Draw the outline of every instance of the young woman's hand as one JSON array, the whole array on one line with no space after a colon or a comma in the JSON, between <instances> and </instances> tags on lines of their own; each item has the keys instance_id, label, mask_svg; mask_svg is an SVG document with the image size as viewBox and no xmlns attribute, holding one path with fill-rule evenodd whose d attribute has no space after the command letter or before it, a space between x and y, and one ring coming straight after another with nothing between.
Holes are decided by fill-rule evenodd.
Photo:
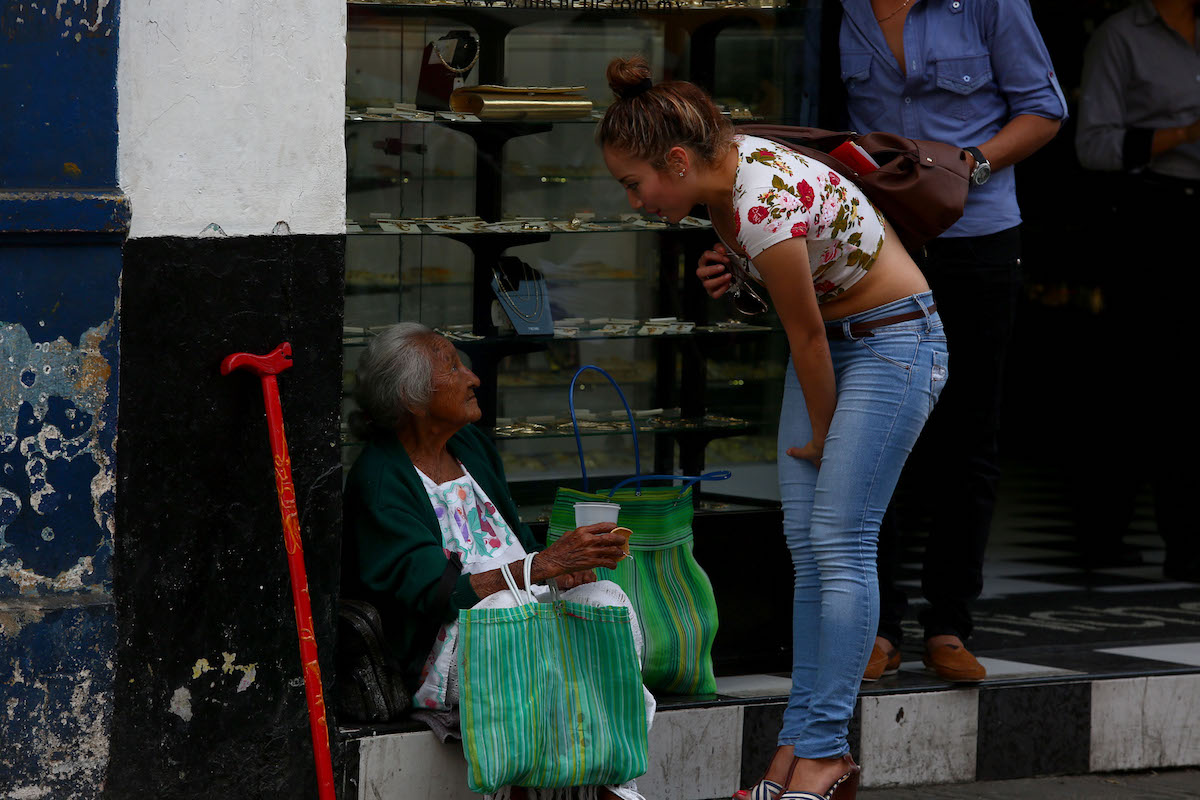
<instances>
[{"instance_id":1,"label":"young woman's hand","mask_svg":"<svg viewBox=\"0 0 1200 800\"><path fill-rule=\"evenodd\" d=\"M732 279L732 275L726 268L729 262L728 252L723 244L716 243L711 250L707 250L701 254L696 272L709 296L716 299L724 295L728 289Z\"/></svg>"},{"instance_id":2,"label":"young woman's hand","mask_svg":"<svg viewBox=\"0 0 1200 800\"><path fill-rule=\"evenodd\" d=\"M789 448L786 452L787 455L795 458L808 460L819 468L821 465L823 454L824 443L818 444L811 441L802 447L795 447Z\"/></svg>"}]
</instances>

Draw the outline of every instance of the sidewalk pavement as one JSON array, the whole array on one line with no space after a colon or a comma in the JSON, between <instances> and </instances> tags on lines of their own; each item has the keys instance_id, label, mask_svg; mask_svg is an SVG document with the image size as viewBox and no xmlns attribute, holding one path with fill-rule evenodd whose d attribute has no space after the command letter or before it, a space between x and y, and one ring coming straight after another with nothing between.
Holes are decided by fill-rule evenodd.
<instances>
[{"instance_id":1,"label":"sidewalk pavement","mask_svg":"<svg viewBox=\"0 0 1200 800\"><path fill-rule=\"evenodd\" d=\"M1180 800L1184 798L1200 798L1200 769L1181 769L1152 772L1097 774L1080 776L1052 777L918 787L863 789L858 794L859 800L1010 800L1017 798L1032 800Z\"/></svg>"}]
</instances>

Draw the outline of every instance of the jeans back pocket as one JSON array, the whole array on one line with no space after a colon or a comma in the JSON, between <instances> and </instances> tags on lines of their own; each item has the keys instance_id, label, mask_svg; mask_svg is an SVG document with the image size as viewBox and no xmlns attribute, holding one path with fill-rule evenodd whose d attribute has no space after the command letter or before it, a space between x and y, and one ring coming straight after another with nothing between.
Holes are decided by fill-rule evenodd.
<instances>
[{"instance_id":1,"label":"jeans back pocket","mask_svg":"<svg viewBox=\"0 0 1200 800\"><path fill-rule=\"evenodd\" d=\"M949 354L944 348L935 350L933 354L930 383L930 413L933 409L948 379L948 368Z\"/></svg>"}]
</instances>

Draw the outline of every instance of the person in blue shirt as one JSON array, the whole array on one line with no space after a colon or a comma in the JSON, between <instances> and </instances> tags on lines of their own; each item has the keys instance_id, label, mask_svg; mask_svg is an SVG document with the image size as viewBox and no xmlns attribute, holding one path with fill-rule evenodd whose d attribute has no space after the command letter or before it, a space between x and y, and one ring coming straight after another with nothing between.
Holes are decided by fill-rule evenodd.
<instances>
[{"instance_id":1,"label":"person in blue shirt","mask_svg":"<svg viewBox=\"0 0 1200 800\"><path fill-rule=\"evenodd\" d=\"M973 629L969 606L982 591L982 566L999 476L997 439L1004 357L1011 333L1020 283L1020 222L1013 166L1053 139L1068 111L1048 53L1026 0L843 0L839 58L850 126L859 132L884 131L961 146L972 175L963 218L916 256L942 311L954 372L907 465L898 496L927 508L931 525L925 551L921 589L929 604L919 614L925 637L925 663L943 679L959 682L981 681L987 672L963 645ZM906 611L907 595L893 584L899 534L895 499L881 529L878 559L882 616L876 646L863 679L874 680L899 668L902 619Z\"/></svg>"}]
</instances>

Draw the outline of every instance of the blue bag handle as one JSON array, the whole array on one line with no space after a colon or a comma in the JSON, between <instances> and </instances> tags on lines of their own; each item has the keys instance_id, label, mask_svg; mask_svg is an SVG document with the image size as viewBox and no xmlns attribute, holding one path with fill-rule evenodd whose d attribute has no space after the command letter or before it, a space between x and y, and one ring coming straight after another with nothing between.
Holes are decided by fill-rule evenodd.
<instances>
[{"instance_id":1,"label":"blue bag handle","mask_svg":"<svg viewBox=\"0 0 1200 800\"><path fill-rule=\"evenodd\" d=\"M637 495L641 493L641 481L658 479L663 480L681 480L685 482L680 489L680 498L686 490L694 484L700 481L711 480L726 480L732 477L732 473L728 470L717 470L697 476L687 476L656 474L642 476L638 475L624 480L615 485L609 492L608 497L611 499L617 490L632 482L637 482Z\"/></svg>"},{"instance_id":2,"label":"blue bag handle","mask_svg":"<svg viewBox=\"0 0 1200 800\"><path fill-rule=\"evenodd\" d=\"M653 479L686 481L680 490L680 496L694 483L705 480L726 480L732 476L728 470L713 471L699 476L656 475L642 476L640 472L640 454L635 420L630 406L617 382L603 369L594 365L583 365L574 374L571 381L568 400L581 470L583 492L589 492L588 479L584 460L582 444L574 403L574 392L577 380L582 373L589 370L596 371L605 377L616 391L627 413L633 438L635 466L635 475L620 482L609 491L609 498L621 487L631 482L636 482L636 494L641 495L641 481Z\"/></svg>"},{"instance_id":3,"label":"blue bag handle","mask_svg":"<svg viewBox=\"0 0 1200 800\"><path fill-rule=\"evenodd\" d=\"M582 477L582 487L584 492L588 492L588 479L584 460L581 437L577 420L574 402L574 392L577 380L582 373L589 370L596 371L605 377L616 391L627 413L633 438L635 465L635 476L640 477L640 456L636 426L632 411L621 389L615 380L603 369L594 365L583 365L576 371L571 380L568 402L577 448Z\"/></svg>"}]
</instances>

